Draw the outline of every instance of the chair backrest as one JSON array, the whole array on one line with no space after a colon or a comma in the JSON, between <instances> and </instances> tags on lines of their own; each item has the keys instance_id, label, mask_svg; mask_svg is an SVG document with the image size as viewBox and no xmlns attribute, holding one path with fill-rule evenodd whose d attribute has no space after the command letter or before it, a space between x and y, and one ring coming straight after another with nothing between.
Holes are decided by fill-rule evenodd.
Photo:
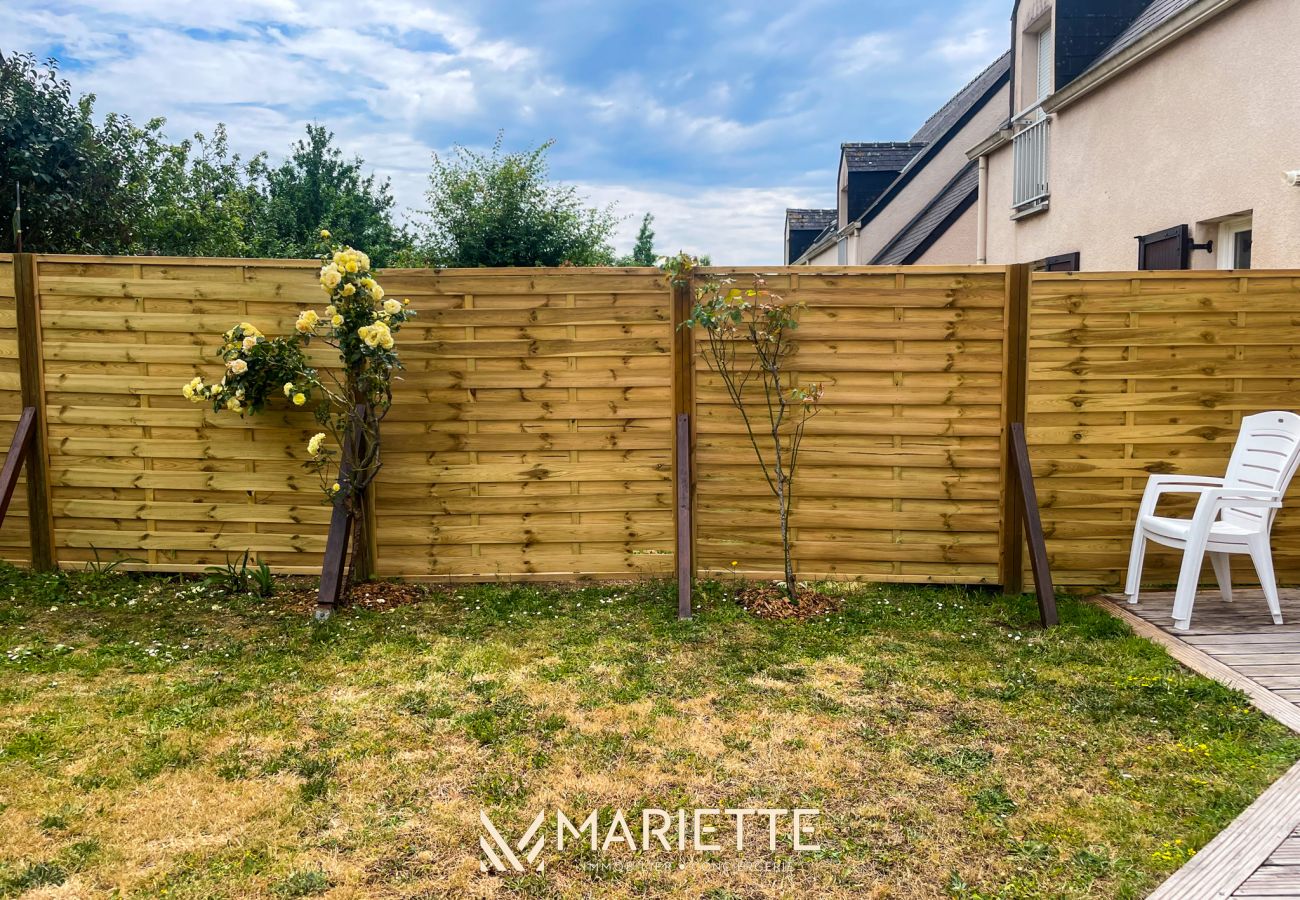
<instances>
[{"instance_id":1,"label":"chair backrest","mask_svg":"<svg viewBox=\"0 0 1300 900\"><path fill-rule=\"evenodd\" d=\"M1244 418L1225 476L1224 487L1272 490L1284 495L1300 461L1300 415L1285 411L1269 411ZM1221 519L1254 530L1269 531L1277 510L1256 508L1225 508Z\"/></svg>"}]
</instances>

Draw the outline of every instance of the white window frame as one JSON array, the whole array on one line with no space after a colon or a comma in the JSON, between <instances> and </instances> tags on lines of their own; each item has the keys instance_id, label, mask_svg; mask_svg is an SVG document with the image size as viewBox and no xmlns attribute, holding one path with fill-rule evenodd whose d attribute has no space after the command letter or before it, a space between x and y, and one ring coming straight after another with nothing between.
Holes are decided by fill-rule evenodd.
<instances>
[{"instance_id":1,"label":"white window frame","mask_svg":"<svg viewBox=\"0 0 1300 900\"><path fill-rule=\"evenodd\" d=\"M1244 215L1225 220L1219 223L1218 234L1216 242L1219 269L1228 270L1235 268L1235 236L1244 231L1253 231L1253 215Z\"/></svg>"}]
</instances>

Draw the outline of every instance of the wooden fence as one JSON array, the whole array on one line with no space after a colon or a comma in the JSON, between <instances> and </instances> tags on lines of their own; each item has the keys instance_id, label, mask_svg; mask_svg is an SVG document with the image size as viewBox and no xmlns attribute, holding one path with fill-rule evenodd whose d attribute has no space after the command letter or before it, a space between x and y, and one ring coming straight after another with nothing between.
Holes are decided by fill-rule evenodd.
<instances>
[{"instance_id":1,"label":"wooden fence","mask_svg":"<svg viewBox=\"0 0 1300 900\"><path fill-rule=\"evenodd\" d=\"M1208 272L1034 274L1031 281L1028 350L1027 427L1053 574L1059 585L1117 584L1126 564L1134 517L1148 475L1158 473L1222 475L1243 415L1270 409L1300 410L1300 271ZM1280 512L1272 541L1280 580L1300 583L1300 494L1293 486L1290 503ZM1156 548L1148 556L1147 581L1176 581L1178 556ZM1255 575L1249 563L1237 565L1234 578L1248 583Z\"/></svg>"},{"instance_id":2,"label":"wooden fence","mask_svg":"<svg viewBox=\"0 0 1300 900\"><path fill-rule=\"evenodd\" d=\"M800 460L792 517L796 571L805 577L866 577L874 580L998 583L1001 544L1005 350L1007 270L1002 267L956 271L904 267L830 272L797 268L778 270L766 276L767 287L787 300L806 303L797 332L798 379L825 385L824 409L809 425ZM697 355L696 384L697 555L701 572L781 577L779 529L770 491L758 468L744 427L719 380ZM754 277L741 270L719 270L743 287Z\"/></svg>"},{"instance_id":3,"label":"wooden fence","mask_svg":"<svg viewBox=\"0 0 1300 900\"><path fill-rule=\"evenodd\" d=\"M401 331L400 348L406 366L384 429L385 462L377 496L380 574L417 577L488 578L621 578L672 573L672 328L669 292L662 274L652 270L499 270L442 271L401 270L384 273L381 280L390 295L408 297L419 315Z\"/></svg>"},{"instance_id":4,"label":"wooden fence","mask_svg":"<svg viewBox=\"0 0 1300 900\"><path fill-rule=\"evenodd\" d=\"M1243 412L1295 407L1299 273L1205 273L1035 274L1013 267L777 268L764 271L770 289L806 304L798 334L799 378L826 384L826 410L809 426L793 516L797 570L806 577L1015 584L1021 569L1020 535L1008 514L1006 424L1026 419L1052 563L1062 584L1114 584L1123 570L1133 516L1146 474L1157 471L1220 472ZM674 420L690 413L693 529L687 541L697 573L772 576L780 571L775 515L738 420L679 323L689 311L690 288L673 289L656 269L389 270L380 276L390 295L409 298L418 315L398 339L406 365L385 429L385 462L376 493L380 575L455 580L668 576L674 569ZM215 375L218 336L235 321L251 321L267 333L288 333L300 307L320 303L313 262L40 256L0 257L0 421L15 422L24 401L42 411L34 508L21 490L0 533L0 556L79 567L91 558L133 557L127 568L191 572L250 550L282 572L318 572L329 514L314 476L302 469L312 418L283 406L248 420L185 402L178 387L196 374ZM1300 517L1284 511L1276 544L1281 572L1300 579ZM700 277L751 277L745 270L710 269ZM312 348L316 364L330 363L330 350Z\"/></svg>"}]
</instances>

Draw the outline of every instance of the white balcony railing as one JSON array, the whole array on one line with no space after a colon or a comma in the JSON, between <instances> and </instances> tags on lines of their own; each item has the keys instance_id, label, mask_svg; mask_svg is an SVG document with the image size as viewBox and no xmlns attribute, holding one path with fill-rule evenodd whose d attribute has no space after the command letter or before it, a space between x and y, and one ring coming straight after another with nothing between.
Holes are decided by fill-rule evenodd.
<instances>
[{"instance_id":1,"label":"white balcony railing","mask_svg":"<svg viewBox=\"0 0 1300 900\"><path fill-rule=\"evenodd\" d=\"M1017 212L1042 204L1049 195L1048 173L1049 120L1044 117L1020 131L1013 137L1014 178L1013 207Z\"/></svg>"}]
</instances>

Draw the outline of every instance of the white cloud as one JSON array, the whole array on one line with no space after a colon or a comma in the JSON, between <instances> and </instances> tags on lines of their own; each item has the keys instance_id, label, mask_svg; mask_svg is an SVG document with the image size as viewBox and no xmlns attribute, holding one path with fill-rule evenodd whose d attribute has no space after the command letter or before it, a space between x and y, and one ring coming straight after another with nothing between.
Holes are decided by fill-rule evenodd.
<instances>
[{"instance_id":1,"label":"white cloud","mask_svg":"<svg viewBox=\"0 0 1300 900\"><path fill-rule=\"evenodd\" d=\"M894 34L876 32L862 35L843 46L836 53L837 66L843 74L857 74L880 69L898 62L902 56L902 45L899 36Z\"/></svg>"}]
</instances>

